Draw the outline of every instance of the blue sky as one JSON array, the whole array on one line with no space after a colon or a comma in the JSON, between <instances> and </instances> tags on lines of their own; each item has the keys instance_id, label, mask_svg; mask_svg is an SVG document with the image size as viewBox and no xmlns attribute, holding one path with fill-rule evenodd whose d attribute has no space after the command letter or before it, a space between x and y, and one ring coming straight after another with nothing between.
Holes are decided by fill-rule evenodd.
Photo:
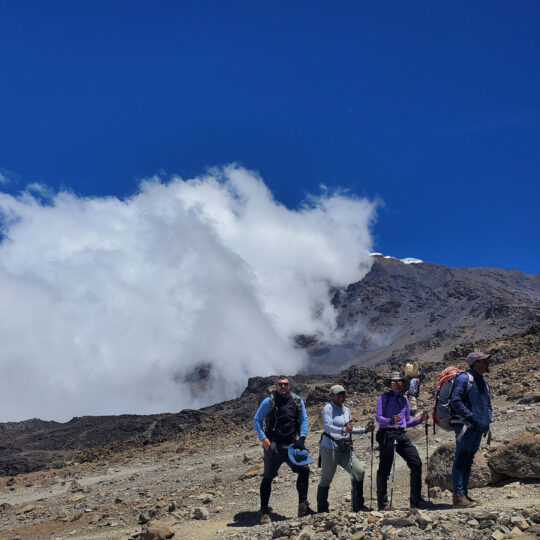
<instances>
[{"instance_id":1,"label":"blue sky","mask_svg":"<svg viewBox=\"0 0 540 540\"><path fill-rule=\"evenodd\" d=\"M540 3L533 1L501 2L98 2L5 2L0 2L0 171L3 191L15 194L34 181L81 195L132 195L141 179L158 174L191 177L212 166L237 162L260 173L278 201L293 209L322 184L348 190L350 194L383 201L373 231L376 251L454 266L492 266L538 272L540 137Z\"/></svg>"}]
</instances>

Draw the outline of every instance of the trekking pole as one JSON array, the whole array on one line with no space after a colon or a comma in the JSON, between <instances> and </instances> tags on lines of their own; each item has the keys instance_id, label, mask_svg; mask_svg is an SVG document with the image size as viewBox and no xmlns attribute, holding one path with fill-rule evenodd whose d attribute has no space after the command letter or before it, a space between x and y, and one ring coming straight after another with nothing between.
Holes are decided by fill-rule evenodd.
<instances>
[{"instance_id":1,"label":"trekking pole","mask_svg":"<svg viewBox=\"0 0 540 540\"><path fill-rule=\"evenodd\" d=\"M352 434L352 430L349 434L350 442L351 446L350 451L350 459L349 464L350 468L349 468L351 484L351 510L353 510L355 494L354 484L353 477L353 449Z\"/></svg>"},{"instance_id":2,"label":"trekking pole","mask_svg":"<svg viewBox=\"0 0 540 540\"><path fill-rule=\"evenodd\" d=\"M371 431L371 458L370 479L370 506L373 507L373 466L374 444L374 431Z\"/></svg>"},{"instance_id":3,"label":"trekking pole","mask_svg":"<svg viewBox=\"0 0 540 540\"><path fill-rule=\"evenodd\" d=\"M429 475L429 449L428 451L429 445L429 425L426 421L425 427L426 443L426 483L428 491L428 501L430 501L430 496Z\"/></svg>"},{"instance_id":4,"label":"trekking pole","mask_svg":"<svg viewBox=\"0 0 540 540\"><path fill-rule=\"evenodd\" d=\"M393 458L392 471L391 488L390 509L391 511L393 508L393 493L394 489L395 467L396 456L397 444L397 437L398 421L394 419L396 429L396 433L394 439L394 445Z\"/></svg>"}]
</instances>

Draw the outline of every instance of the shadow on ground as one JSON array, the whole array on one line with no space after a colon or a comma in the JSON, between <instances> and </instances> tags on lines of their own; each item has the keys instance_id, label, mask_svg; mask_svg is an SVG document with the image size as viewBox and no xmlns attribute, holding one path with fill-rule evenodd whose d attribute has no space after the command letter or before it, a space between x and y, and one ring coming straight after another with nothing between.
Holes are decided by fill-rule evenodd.
<instances>
[{"instance_id":1,"label":"shadow on ground","mask_svg":"<svg viewBox=\"0 0 540 540\"><path fill-rule=\"evenodd\" d=\"M226 524L229 527L246 527L258 525L260 524L260 519L261 515L259 511L247 511L243 512L239 512L233 516L233 523ZM276 522L283 521L289 519L288 517L270 511L270 517L272 522Z\"/></svg>"}]
</instances>

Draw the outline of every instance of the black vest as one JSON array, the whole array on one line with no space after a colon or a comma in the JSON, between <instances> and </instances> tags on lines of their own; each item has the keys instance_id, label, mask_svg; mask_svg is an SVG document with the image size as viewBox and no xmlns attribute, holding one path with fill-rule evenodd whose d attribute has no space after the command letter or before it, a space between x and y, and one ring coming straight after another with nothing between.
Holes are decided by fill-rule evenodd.
<instances>
[{"instance_id":1,"label":"black vest","mask_svg":"<svg viewBox=\"0 0 540 540\"><path fill-rule=\"evenodd\" d=\"M275 392L274 396L275 402L275 406L268 416L267 428L265 433L269 440L274 440L280 444L288 445L293 443L296 439L299 429L298 409L293 397L289 394L287 398L283 398L279 393Z\"/></svg>"}]
</instances>

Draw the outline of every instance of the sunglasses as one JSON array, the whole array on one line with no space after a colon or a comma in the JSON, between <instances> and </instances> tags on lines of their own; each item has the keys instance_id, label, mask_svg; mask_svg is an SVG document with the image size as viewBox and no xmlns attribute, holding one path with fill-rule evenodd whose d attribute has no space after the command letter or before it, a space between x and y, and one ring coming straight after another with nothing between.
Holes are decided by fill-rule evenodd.
<instances>
[{"instance_id":1,"label":"sunglasses","mask_svg":"<svg viewBox=\"0 0 540 540\"><path fill-rule=\"evenodd\" d=\"M288 387L289 385L289 383L277 383L277 386L282 387Z\"/></svg>"}]
</instances>

